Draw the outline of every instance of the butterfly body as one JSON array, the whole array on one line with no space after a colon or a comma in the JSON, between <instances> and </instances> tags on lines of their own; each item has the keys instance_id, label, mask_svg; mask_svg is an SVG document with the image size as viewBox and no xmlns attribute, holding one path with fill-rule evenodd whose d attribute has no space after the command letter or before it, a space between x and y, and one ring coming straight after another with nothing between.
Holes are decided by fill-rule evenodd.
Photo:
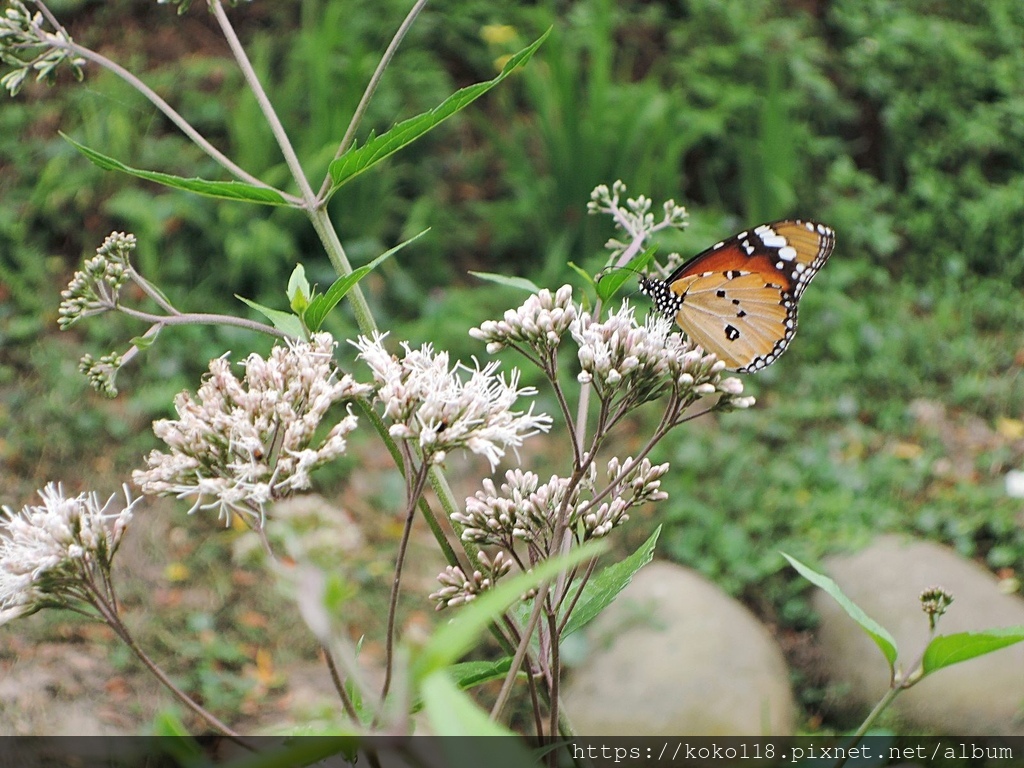
<instances>
[{"instance_id":1,"label":"butterfly body","mask_svg":"<svg viewBox=\"0 0 1024 768\"><path fill-rule=\"evenodd\" d=\"M826 225L805 220L784 220L754 227L716 244L684 264L665 280L640 278L640 291L650 297L659 312L671 316L693 342L714 353L732 370L747 373L759 371L777 360L793 338L797 325L797 304L803 292L831 254L835 241L834 231Z\"/></svg>"}]
</instances>

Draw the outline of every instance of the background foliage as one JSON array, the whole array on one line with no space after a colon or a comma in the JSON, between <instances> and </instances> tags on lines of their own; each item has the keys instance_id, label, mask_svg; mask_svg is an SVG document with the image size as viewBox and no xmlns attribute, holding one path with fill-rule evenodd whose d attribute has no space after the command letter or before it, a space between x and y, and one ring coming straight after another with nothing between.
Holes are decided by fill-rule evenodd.
<instances>
[{"instance_id":1,"label":"background foliage","mask_svg":"<svg viewBox=\"0 0 1024 768\"><path fill-rule=\"evenodd\" d=\"M800 335L783 361L746 382L759 399L758 409L681 431L662 454L673 463L661 553L700 569L781 624L800 630L810 619L777 550L810 560L884 530L912 531L952 545L1008 577L1024 568L1022 505L1005 494L1004 475L1024 462L1024 339L1024 90L1024 6L1017 0L797 0L507 3L449 0L423 15L385 78L361 135L427 109L457 87L492 77L501 58L553 24L554 33L525 71L467 112L336 195L331 213L356 265L428 226L432 232L364 283L379 319L416 342L431 339L460 356L482 353L464 331L522 299L509 289L478 284L467 270L521 274L552 288L574 278L567 261L598 270L608 223L584 215L590 188L622 178L633 192L687 203L693 224L662 247L690 254L748 224L794 214L821 219L838 230L838 250L802 302ZM284 280L298 259L322 286L333 277L313 234L295 213L190 197L99 172L55 134L58 129L134 166L187 175L213 174L210 164L136 95L114 79L90 71L85 87L32 88L0 107L0 435L5 504L18 504L52 475L92 476L135 464L151 440L147 424L225 348L240 354L263 342L231 330L177 329L121 388L132 395L110 403L94 398L73 368L82 351L102 351L140 330L123 323L56 332L58 294L77 264L114 228L137 233L139 267L183 306L238 311L234 293L282 306ZM383 47L410 4L405 0L307 0L246 5L237 12L245 41L312 176L322 173ZM180 22L166 6L123 1L64 0L57 9L76 36L133 68L243 166L274 184L287 178L277 151L199 4ZM655 520L640 520L631 536L642 542ZM330 330L349 335L353 325L342 317Z\"/></svg>"}]
</instances>

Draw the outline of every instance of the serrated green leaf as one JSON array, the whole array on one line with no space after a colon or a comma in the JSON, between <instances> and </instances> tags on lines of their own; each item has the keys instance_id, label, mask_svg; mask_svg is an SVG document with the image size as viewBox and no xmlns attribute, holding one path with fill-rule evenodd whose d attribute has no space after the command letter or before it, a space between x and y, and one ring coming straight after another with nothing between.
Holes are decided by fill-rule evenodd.
<instances>
[{"instance_id":1,"label":"serrated green leaf","mask_svg":"<svg viewBox=\"0 0 1024 768\"><path fill-rule=\"evenodd\" d=\"M269 319L275 328L295 338L305 338L305 333L300 318L290 313L266 307L236 294L237 298Z\"/></svg>"},{"instance_id":2,"label":"serrated green leaf","mask_svg":"<svg viewBox=\"0 0 1024 768\"><path fill-rule=\"evenodd\" d=\"M653 258L657 250L657 246L652 246L633 258L625 267L617 268L611 268L604 272L597 282L597 292L602 301L607 303L618 291L624 283L646 267Z\"/></svg>"},{"instance_id":3,"label":"serrated green leaf","mask_svg":"<svg viewBox=\"0 0 1024 768\"><path fill-rule=\"evenodd\" d=\"M292 311L300 317L309 305L310 297L310 286L308 280L305 275L304 268L301 263L297 263L289 279L287 290L287 295Z\"/></svg>"},{"instance_id":4,"label":"serrated green leaf","mask_svg":"<svg viewBox=\"0 0 1024 768\"><path fill-rule=\"evenodd\" d=\"M896 642L889 632L871 618L858 606L844 594L834 580L815 571L794 558L783 552L782 554L799 573L809 581L827 592L844 610L847 614L863 628L881 650L889 665L890 677L895 673L895 663L898 653Z\"/></svg>"},{"instance_id":5,"label":"serrated green leaf","mask_svg":"<svg viewBox=\"0 0 1024 768\"><path fill-rule=\"evenodd\" d=\"M430 231L428 228L390 249L367 264L354 270L349 274L338 278L324 294L315 297L311 300L308 308L303 316L303 320L312 333L319 330L326 317L341 300L359 281L380 264L411 243Z\"/></svg>"},{"instance_id":6,"label":"serrated green leaf","mask_svg":"<svg viewBox=\"0 0 1024 768\"><path fill-rule=\"evenodd\" d=\"M526 278L514 276L509 276L493 273L470 271L469 274L483 280L510 287L527 291L535 294L541 290L535 283Z\"/></svg>"},{"instance_id":7,"label":"serrated green leaf","mask_svg":"<svg viewBox=\"0 0 1024 768\"><path fill-rule=\"evenodd\" d=\"M466 653L472 647L480 633L507 608L524 593L578 563L599 555L607 547L604 541L593 541L567 553L544 561L529 572L503 579L499 584L458 609L451 621L437 630L421 652L414 665L414 677L421 680L435 671L445 669Z\"/></svg>"},{"instance_id":8,"label":"serrated green leaf","mask_svg":"<svg viewBox=\"0 0 1024 768\"><path fill-rule=\"evenodd\" d=\"M1024 640L1024 625L976 632L966 632L936 636L926 648L922 661L922 669L925 675L935 671L1012 645Z\"/></svg>"},{"instance_id":9,"label":"serrated green leaf","mask_svg":"<svg viewBox=\"0 0 1024 768\"><path fill-rule=\"evenodd\" d=\"M212 181L199 178L186 178L164 173L135 169L85 146L64 135L60 134L70 143L97 166L105 170L117 171L166 186L216 198L270 205L287 205L288 203L280 192L274 189L261 187L238 181Z\"/></svg>"},{"instance_id":10,"label":"serrated green leaf","mask_svg":"<svg viewBox=\"0 0 1024 768\"><path fill-rule=\"evenodd\" d=\"M510 58L498 76L489 81L475 84L459 90L430 111L398 123L385 133L378 136L371 135L362 147L353 147L330 164L329 172L332 182L330 194L334 193L339 187L375 164L406 146L448 118L460 111L495 86L528 61L550 33L550 28L536 41Z\"/></svg>"},{"instance_id":11,"label":"serrated green leaf","mask_svg":"<svg viewBox=\"0 0 1024 768\"><path fill-rule=\"evenodd\" d=\"M633 553L621 561L605 568L593 576L584 587L583 592L573 610L562 634L563 638L578 630L594 619L630 582L637 571L651 561L661 529L660 524L644 544Z\"/></svg>"},{"instance_id":12,"label":"serrated green leaf","mask_svg":"<svg viewBox=\"0 0 1024 768\"><path fill-rule=\"evenodd\" d=\"M507 656L495 661L468 661L455 664L448 668L448 672L460 689L467 689L497 679L503 679L507 674L511 666L512 658Z\"/></svg>"}]
</instances>

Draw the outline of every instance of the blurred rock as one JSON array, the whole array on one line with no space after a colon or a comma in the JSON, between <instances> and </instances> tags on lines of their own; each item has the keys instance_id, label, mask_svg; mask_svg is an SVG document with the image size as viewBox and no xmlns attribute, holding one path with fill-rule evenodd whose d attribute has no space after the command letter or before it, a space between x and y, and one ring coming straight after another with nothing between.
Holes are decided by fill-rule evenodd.
<instances>
[{"instance_id":1,"label":"blurred rock","mask_svg":"<svg viewBox=\"0 0 1024 768\"><path fill-rule=\"evenodd\" d=\"M893 635L900 650L900 660L905 666L916 662L928 640L928 617L920 610L919 596L922 590L937 585L952 593L955 600L939 622L938 633L947 634L1024 624L1024 599L1000 592L997 579L986 570L942 545L885 535L861 552L827 559L823 568L852 600ZM940 670L899 695L891 707L910 730L958 735L1024 735L1024 643ZM814 597L814 605L821 618L819 638L829 678L841 687L843 700L837 708L854 710L863 717L888 689L888 666L876 645L829 596L819 590Z\"/></svg>"},{"instance_id":2,"label":"blurred rock","mask_svg":"<svg viewBox=\"0 0 1024 768\"><path fill-rule=\"evenodd\" d=\"M618 597L586 631L591 650L582 666L570 675L563 698L571 722L580 735L711 735L784 735L794 733L794 704L783 656L768 631L741 605L694 571L670 563L656 562L646 565Z\"/></svg>"},{"instance_id":3,"label":"blurred rock","mask_svg":"<svg viewBox=\"0 0 1024 768\"><path fill-rule=\"evenodd\" d=\"M365 545L364 535L349 512L314 492L291 497L271 505L267 510L266 535L276 551L283 552L294 560L330 569L341 555L354 553ZM263 555L263 546L256 533L248 532L235 542L234 555L239 562L260 561Z\"/></svg>"}]
</instances>

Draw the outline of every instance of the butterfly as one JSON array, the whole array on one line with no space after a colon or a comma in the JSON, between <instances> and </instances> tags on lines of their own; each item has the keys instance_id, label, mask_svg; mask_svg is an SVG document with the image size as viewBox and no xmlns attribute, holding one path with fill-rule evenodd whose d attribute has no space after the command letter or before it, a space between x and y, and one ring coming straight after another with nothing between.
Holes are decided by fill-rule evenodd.
<instances>
[{"instance_id":1,"label":"butterfly","mask_svg":"<svg viewBox=\"0 0 1024 768\"><path fill-rule=\"evenodd\" d=\"M673 317L690 340L716 355L731 370L744 373L759 371L776 361L790 343L796 332L798 301L809 283L825 263L834 248L835 232L826 225L806 220L782 220L746 230L714 245L678 268L665 280L641 277L640 291L651 298L657 311Z\"/></svg>"}]
</instances>

